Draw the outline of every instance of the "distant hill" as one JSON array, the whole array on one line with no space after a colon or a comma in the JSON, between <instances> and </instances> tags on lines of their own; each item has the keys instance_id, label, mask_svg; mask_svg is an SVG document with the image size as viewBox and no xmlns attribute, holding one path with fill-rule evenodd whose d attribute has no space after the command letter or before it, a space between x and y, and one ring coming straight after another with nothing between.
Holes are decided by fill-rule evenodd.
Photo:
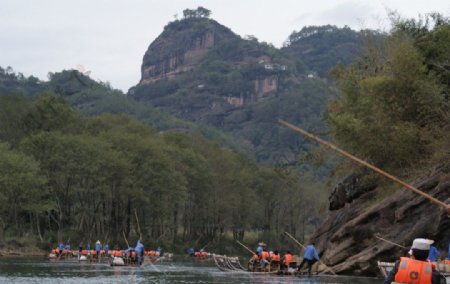
<instances>
[{"instance_id":1,"label":"distant hill","mask_svg":"<svg viewBox=\"0 0 450 284\"><path fill-rule=\"evenodd\" d=\"M243 139L252 149L258 162L270 165L282 165L295 162L300 154L310 149L311 145L295 134L277 125L277 119L282 118L322 133L326 130L321 117L326 108L328 99L334 96L333 91L320 78L308 76L309 70L301 60L268 44L259 42L254 38L242 38L215 21L206 17L191 17L169 23L159 37L151 43L143 58L140 83L129 91L129 96L144 104L150 105L182 119L214 126L239 139Z\"/></svg>"},{"instance_id":2,"label":"distant hill","mask_svg":"<svg viewBox=\"0 0 450 284\"><path fill-rule=\"evenodd\" d=\"M335 92L321 76L332 66L338 62L348 63L362 46L361 33L346 28L340 29L332 26L310 27L291 34L289 46L278 49L266 43L261 43L254 37L241 38L226 27L204 15L198 15L194 9L193 13L166 25L163 31L149 46L143 57L140 83L129 90L128 94L112 89L108 83L96 82L78 71L70 70L49 74L49 82L42 82L34 77L26 78L19 74L11 75L5 69L0 77L0 89L3 93L12 92L21 92L30 96L42 92L52 92L62 96L88 116L104 113L126 113L161 130L176 129L183 131L198 131L205 135L246 154L261 164L282 166L296 163L300 155L305 155L314 146L308 141L277 124L277 119L281 118L325 136L327 132L323 117L329 99L336 96Z\"/></svg>"}]
</instances>

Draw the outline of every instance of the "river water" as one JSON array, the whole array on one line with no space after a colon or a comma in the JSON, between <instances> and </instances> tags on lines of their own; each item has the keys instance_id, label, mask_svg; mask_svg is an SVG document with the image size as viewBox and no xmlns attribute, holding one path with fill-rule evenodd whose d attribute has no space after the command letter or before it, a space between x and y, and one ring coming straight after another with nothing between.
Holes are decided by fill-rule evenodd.
<instances>
[{"instance_id":1,"label":"river water","mask_svg":"<svg viewBox=\"0 0 450 284\"><path fill-rule=\"evenodd\" d=\"M210 264L181 261L152 264L146 262L140 267L110 267L107 263L87 264L80 264L75 261L50 262L49 260L38 258L0 258L0 283L119 283L237 283L314 283L339 283L368 284L383 283L381 278L348 277L340 276L336 277L320 276L307 277L289 276L253 275L249 273L238 273L222 272Z\"/></svg>"}]
</instances>

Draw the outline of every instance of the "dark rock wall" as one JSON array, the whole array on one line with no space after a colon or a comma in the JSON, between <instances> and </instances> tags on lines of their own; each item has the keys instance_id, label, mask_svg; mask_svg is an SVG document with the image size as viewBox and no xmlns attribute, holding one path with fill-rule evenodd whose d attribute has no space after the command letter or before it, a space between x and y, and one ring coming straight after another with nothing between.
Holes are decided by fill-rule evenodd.
<instances>
[{"instance_id":1,"label":"dark rock wall","mask_svg":"<svg viewBox=\"0 0 450 284\"><path fill-rule=\"evenodd\" d=\"M377 235L402 245L409 246L414 238L423 237L434 239L436 245L443 253L447 252L450 235L450 219L443 208L419 195L400 187L383 199L378 200L377 193L380 188L359 187L357 176L349 176L335 189L330 200L330 208L334 209L325 220L311 238L316 244L319 250L323 254L322 259L326 264L331 265L336 272L366 275L378 275L377 261L394 261L404 254L404 249L380 240L374 236ZM413 182L414 186L445 202L450 204L450 174L442 167L437 167Z\"/></svg>"}]
</instances>

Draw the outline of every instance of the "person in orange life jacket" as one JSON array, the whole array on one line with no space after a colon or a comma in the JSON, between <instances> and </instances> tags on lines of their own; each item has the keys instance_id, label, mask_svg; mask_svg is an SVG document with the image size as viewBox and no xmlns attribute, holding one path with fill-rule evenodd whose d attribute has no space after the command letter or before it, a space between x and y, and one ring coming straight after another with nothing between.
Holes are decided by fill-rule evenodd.
<instances>
[{"instance_id":1,"label":"person in orange life jacket","mask_svg":"<svg viewBox=\"0 0 450 284\"><path fill-rule=\"evenodd\" d=\"M266 248L263 248L263 250L260 255L261 260L261 264L264 266L265 266L269 263L268 259L269 257L269 253Z\"/></svg>"},{"instance_id":2,"label":"person in orange life jacket","mask_svg":"<svg viewBox=\"0 0 450 284\"><path fill-rule=\"evenodd\" d=\"M306 247L302 263L299 265L298 270L299 271L300 271L306 262L308 265L308 275L311 275L311 272L313 264L317 261L320 260L317 250L314 245L316 244L314 243L312 243Z\"/></svg>"},{"instance_id":3,"label":"person in orange life jacket","mask_svg":"<svg viewBox=\"0 0 450 284\"><path fill-rule=\"evenodd\" d=\"M282 264L283 264L282 266L287 269L287 267L288 269L290 264L293 260L293 257L290 251L288 250L284 256L282 260Z\"/></svg>"},{"instance_id":4,"label":"person in orange life jacket","mask_svg":"<svg viewBox=\"0 0 450 284\"><path fill-rule=\"evenodd\" d=\"M390 284L393 282L397 283L418 284L446 284L446 278L434 269L431 263L427 259L431 245L434 241L417 237L413 242L410 252L411 256L410 258L405 257L401 257L399 261L396 261L394 267L390 272L383 284Z\"/></svg>"},{"instance_id":5,"label":"person in orange life jacket","mask_svg":"<svg viewBox=\"0 0 450 284\"><path fill-rule=\"evenodd\" d=\"M272 258L271 256L271 261L278 261L279 263L280 259L280 256L278 250L275 250L273 253Z\"/></svg>"},{"instance_id":6,"label":"person in orange life jacket","mask_svg":"<svg viewBox=\"0 0 450 284\"><path fill-rule=\"evenodd\" d=\"M253 269L255 269L255 266L260 264L260 256L259 256L257 251L256 250L249 262L249 264L253 265Z\"/></svg>"}]
</instances>

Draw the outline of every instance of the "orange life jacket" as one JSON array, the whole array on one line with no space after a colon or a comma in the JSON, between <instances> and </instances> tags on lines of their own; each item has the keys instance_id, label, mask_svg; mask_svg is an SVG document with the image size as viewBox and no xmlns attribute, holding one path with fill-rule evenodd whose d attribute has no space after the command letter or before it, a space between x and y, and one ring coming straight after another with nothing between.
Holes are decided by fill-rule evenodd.
<instances>
[{"instance_id":1,"label":"orange life jacket","mask_svg":"<svg viewBox=\"0 0 450 284\"><path fill-rule=\"evenodd\" d=\"M136 252L134 251L131 252L131 257L135 258L136 256Z\"/></svg>"},{"instance_id":2,"label":"orange life jacket","mask_svg":"<svg viewBox=\"0 0 450 284\"><path fill-rule=\"evenodd\" d=\"M252 260L257 260L255 261L259 260L259 256L256 254L255 253L252 257Z\"/></svg>"},{"instance_id":3,"label":"orange life jacket","mask_svg":"<svg viewBox=\"0 0 450 284\"><path fill-rule=\"evenodd\" d=\"M123 256L122 255L122 252L120 250L116 250L114 253L114 256L119 257Z\"/></svg>"},{"instance_id":4,"label":"orange life jacket","mask_svg":"<svg viewBox=\"0 0 450 284\"><path fill-rule=\"evenodd\" d=\"M97 253L95 250L91 250L91 255L96 255Z\"/></svg>"},{"instance_id":5,"label":"orange life jacket","mask_svg":"<svg viewBox=\"0 0 450 284\"><path fill-rule=\"evenodd\" d=\"M266 251L262 251L261 254L261 258L264 259L268 259L269 257L269 253Z\"/></svg>"},{"instance_id":6,"label":"orange life jacket","mask_svg":"<svg viewBox=\"0 0 450 284\"><path fill-rule=\"evenodd\" d=\"M450 265L450 260L445 260L445 262L443 262L447 265Z\"/></svg>"},{"instance_id":7,"label":"orange life jacket","mask_svg":"<svg viewBox=\"0 0 450 284\"><path fill-rule=\"evenodd\" d=\"M87 255L87 250L82 250L81 253L83 255Z\"/></svg>"},{"instance_id":8,"label":"orange life jacket","mask_svg":"<svg viewBox=\"0 0 450 284\"><path fill-rule=\"evenodd\" d=\"M290 254L285 254L284 259L284 263L285 265L289 265L290 263L291 261L292 263L293 256Z\"/></svg>"},{"instance_id":9,"label":"orange life jacket","mask_svg":"<svg viewBox=\"0 0 450 284\"><path fill-rule=\"evenodd\" d=\"M272 257L272 261L280 261L280 255L279 254L275 255L275 253Z\"/></svg>"},{"instance_id":10,"label":"orange life jacket","mask_svg":"<svg viewBox=\"0 0 450 284\"><path fill-rule=\"evenodd\" d=\"M200 252L200 255L203 256L207 256L207 253L203 251L204 252Z\"/></svg>"},{"instance_id":11,"label":"orange life jacket","mask_svg":"<svg viewBox=\"0 0 450 284\"><path fill-rule=\"evenodd\" d=\"M430 262L425 261L421 261L405 257L401 257L400 262L398 267L398 271L395 276L395 282L411 284L432 284L432 267Z\"/></svg>"},{"instance_id":12,"label":"orange life jacket","mask_svg":"<svg viewBox=\"0 0 450 284\"><path fill-rule=\"evenodd\" d=\"M194 255L196 256L200 256L200 252L195 252Z\"/></svg>"}]
</instances>

